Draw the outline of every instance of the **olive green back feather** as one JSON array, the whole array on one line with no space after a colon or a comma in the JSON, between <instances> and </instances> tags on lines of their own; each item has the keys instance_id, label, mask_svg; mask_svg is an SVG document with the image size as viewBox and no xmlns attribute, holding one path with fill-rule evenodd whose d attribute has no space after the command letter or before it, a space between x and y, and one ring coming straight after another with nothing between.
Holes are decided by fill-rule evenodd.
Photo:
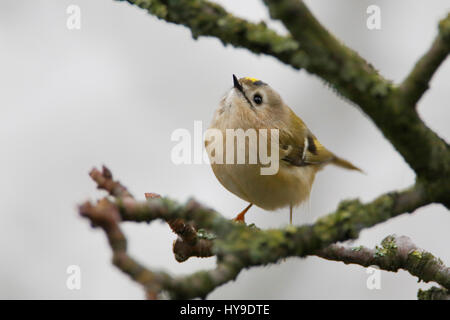
<instances>
[{"instance_id":1,"label":"olive green back feather","mask_svg":"<svg viewBox=\"0 0 450 320\"><path fill-rule=\"evenodd\" d=\"M290 111L290 131L284 130L280 133L280 145L283 150L286 150L286 154L283 159L291 164L296 166L317 165L323 165L329 163L348 169L362 171L348 161L335 156L332 152L325 148L304 123L291 109Z\"/></svg>"}]
</instances>

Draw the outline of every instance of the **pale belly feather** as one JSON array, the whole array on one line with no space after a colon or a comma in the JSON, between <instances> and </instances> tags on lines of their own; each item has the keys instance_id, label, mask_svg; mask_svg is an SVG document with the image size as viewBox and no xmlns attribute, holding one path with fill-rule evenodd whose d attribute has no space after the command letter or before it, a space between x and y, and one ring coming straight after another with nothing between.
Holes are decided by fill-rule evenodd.
<instances>
[{"instance_id":1,"label":"pale belly feather","mask_svg":"<svg viewBox=\"0 0 450 320\"><path fill-rule=\"evenodd\" d=\"M214 173L223 186L228 190L244 200L254 204L266 210L273 210L290 205L294 206L298 205L309 197L311 186L314 180L315 174L317 169L309 166L301 167L297 167L283 163L285 162L280 160L280 165L278 173L274 175L261 175L260 169L260 165L240 164L213 164L212 167Z\"/></svg>"}]
</instances>

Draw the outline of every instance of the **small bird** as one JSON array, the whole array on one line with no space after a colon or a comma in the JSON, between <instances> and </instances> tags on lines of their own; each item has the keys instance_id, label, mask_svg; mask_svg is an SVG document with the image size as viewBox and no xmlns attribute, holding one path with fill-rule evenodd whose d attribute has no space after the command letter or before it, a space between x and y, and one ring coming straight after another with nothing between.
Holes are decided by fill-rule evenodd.
<instances>
[{"instance_id":1,"label":"small bird","mask_svg":"<svg viewBox=\"0 0 450 320\"><path fill-rule=\"evenodd\" d=\"M279 167L277 173L270 175L262 175L260 169L266 165L259 160L255 163L249 163L250 152L259 151L249 149L249 139L245 139L245 163L231 163L214 161L217 150L212 148L211 140L205 139L205 145L211 164L212 169L219 182L228 190L250 204L233 219L245 223L245 215L253 204L266 210L273 210L289 206L290 210L290 221L292 225L292 212L294 208L309 198L310 193L316 172L322 169L326 164L332 164L351 170L361 170L348 161L338 157L323 146L305 124L283 101L279 94L267 84L260 80L254 78L246 77L239 79L233 74L233 86L221 100L218 108L214 114L210 129L220 130L223 138L222 145L227 146L227 129L244 130L252 129L259 133L262 129L266 129L270 133L270 129L278 129L278 137ZM238 150L237 140L234 136L232 143L234 151ZM227 156L227 149L223 148L223 158ZM257 148L262 148L258 142Z\"/></svg>"}]
</instances>

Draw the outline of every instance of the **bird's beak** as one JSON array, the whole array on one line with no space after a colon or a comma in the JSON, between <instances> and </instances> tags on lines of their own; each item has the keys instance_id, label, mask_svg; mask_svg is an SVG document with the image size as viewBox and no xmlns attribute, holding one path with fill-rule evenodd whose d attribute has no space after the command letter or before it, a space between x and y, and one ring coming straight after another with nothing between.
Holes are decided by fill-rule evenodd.
<instances>
[{"instance_id":1,"label":"bird's beak","mask_svg":"<svg viewBox=\"0 0 450 320\"><path fill-rule=\"evenodd\" d=\"M243 92L243 88L239 82L237 77L233 74L233 82L234 88L238 89L239 91Z\"/></svg>"}]
</instances>

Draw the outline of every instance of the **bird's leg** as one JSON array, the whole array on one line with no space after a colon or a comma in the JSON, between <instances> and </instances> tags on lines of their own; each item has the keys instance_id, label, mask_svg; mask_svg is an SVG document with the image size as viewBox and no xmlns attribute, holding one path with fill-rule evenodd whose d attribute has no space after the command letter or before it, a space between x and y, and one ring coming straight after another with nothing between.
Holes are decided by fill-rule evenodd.
<instances>
[{"instance_id":1,"label":"bird's leg","mask_svg":"<svg viewBox=\"0 0 450 320\"><path fill-rule=\"evenodd\" d=\"M250 209L253 204L251 202L246 208L233 219L233 221L245 223L245 215L249 209Z\"/></svg>"},{"instance_id":2,"label":"bird's leg","mask_svg":"<svg viewBox=\"0 0 450 320\"><path fill-rule=\"evenodd\" d=\"M290 208L290 225L292 225L292 218L293 208L291 203Z\"/></svg>"}]
</instances>

